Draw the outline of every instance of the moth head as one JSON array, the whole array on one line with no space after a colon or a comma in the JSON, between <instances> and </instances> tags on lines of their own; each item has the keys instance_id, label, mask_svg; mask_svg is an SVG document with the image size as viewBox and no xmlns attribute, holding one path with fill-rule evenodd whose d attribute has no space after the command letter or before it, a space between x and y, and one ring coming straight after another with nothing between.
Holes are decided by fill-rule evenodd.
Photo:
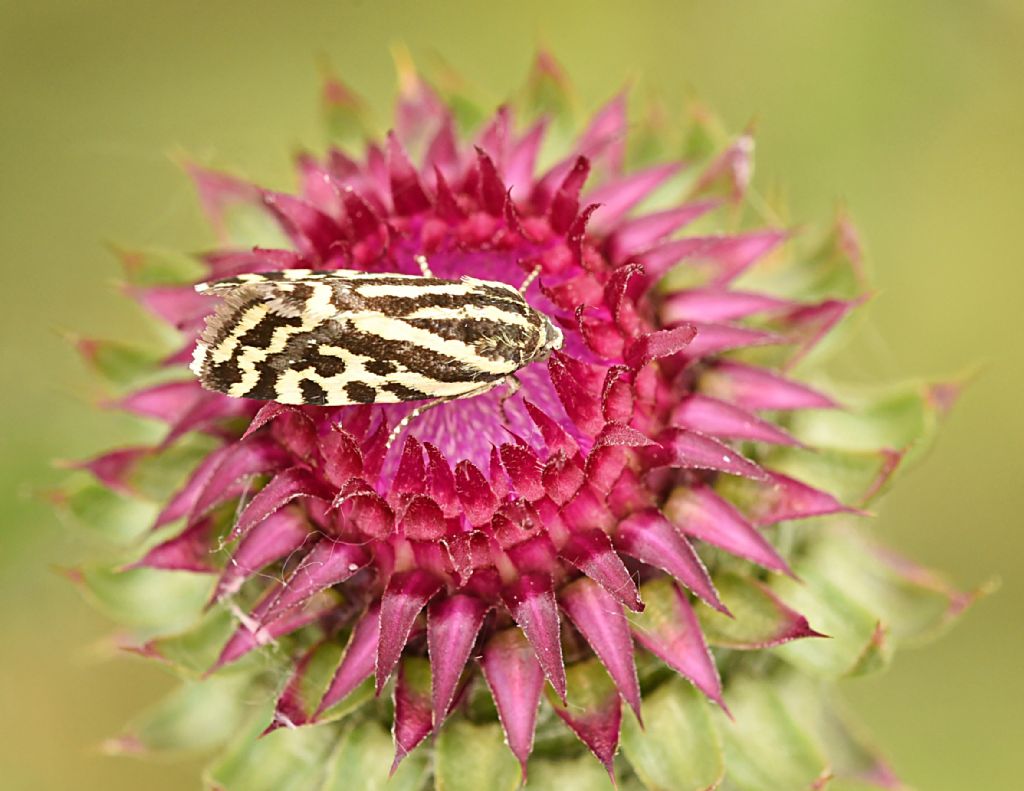
<instances>
[{"instance_id":1,"label":"moth head","mask_svg":"<svg viewBox=\"0 0 1024 791\"><path fill-rule=\"evenodd\" d=\"M547 316L540 314L543 319L541 337L535 357L536 360L542 361L548 358L552 352L561 350L564 342L564 337L562 331Z\"/></svg>"}]
</instances>

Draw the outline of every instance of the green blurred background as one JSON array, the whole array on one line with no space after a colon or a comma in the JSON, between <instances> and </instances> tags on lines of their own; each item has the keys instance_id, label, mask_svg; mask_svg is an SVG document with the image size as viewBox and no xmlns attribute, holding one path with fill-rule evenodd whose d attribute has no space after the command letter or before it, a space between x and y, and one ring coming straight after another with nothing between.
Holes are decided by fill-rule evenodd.
<instances>
[{"instance_id":1,"label":"green blurred background","mask_svg":"<svg viewBox=\"0 0 1024 791\"><path fill-rule=\"evenodd\" d=\"M111 661L102 639L108 627L51 568L73 560L83 549L37 496L60 478L50 459L80 456L118 441L128 424L91 410L98 395L59 331L72 328L100 336L129 337L141 331L140 313L113 288L118 267L104 240L196 250L211 242L186 181L166 155L181 149L279 188L290 185L290 153L300 144L319 146L317 61L324 57L384 114L394 90L389 45L402 40L421 61L439 53L497 103L520 81L539 43L551 48L572 74L584 105L590 108L632 76L679 107L691 88L718 110L733 129L759 119L758 183L785 185L795 219L826 222L836 201L845 201L865 238L878 293L859 341L844 357L848 373L866 380L955 373L979 364L981 372L952 414L933 456L890 495L877 527L889 541L969 587L998 575L1004 584L937 645L900 654L885 675L848 683L846 691L907 780L922 790L1021 788L1016 754L1024 734L1024 585L1018 568L1024 555L1024 521L1021 303L1024 285L1020 239L1024 200L1024 5L1014 0L777 0L602 3L523 0L479 10L469 3L335 0L331 2L52 0L0 4L0 242L2 246L2 532L0 536L0 785L5 789L188 789L196 786L195 767L102 757L95 746L171 682L157 666L127 659Z\"/></svg>"}]
</instances>

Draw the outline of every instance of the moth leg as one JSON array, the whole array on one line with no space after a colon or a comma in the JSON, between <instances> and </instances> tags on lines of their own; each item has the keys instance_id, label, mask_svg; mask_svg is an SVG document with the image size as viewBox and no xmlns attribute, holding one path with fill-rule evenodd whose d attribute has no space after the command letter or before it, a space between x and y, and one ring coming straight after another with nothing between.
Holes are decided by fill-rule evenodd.
<instances>
[{"instance_id":1,"label":"moth leg","mask_svg":"<svg viewBox=\"0 0 1024 791\"><path fill-rule=\"evenodd\" d=\"M541 270L541 264L537 264L527 276L521 285L518 290L520 294L525 294L527 290L538 276Z\"/></svg>"},{"instance_id":2,"label":"moth leg","mask_svg":"<svg viewBox=\"0 0 1024 791\"><path fill-rule=\"evenodd\" d=\"M408 413L394 426L389 434L385 447L385 453L387 453L402 432L412 421L425 412L434 407L452 399L444 398L438 398L418 405Z\"/></svg>"},{"instance_id":3,"label":"moth leg","mask_svg":"<svg viewBox=\"0 0 1024 791\"><path fill-rule=\"evenodd\" d=\"M429 264L425 256L421 255L417 255L414 260L418 265L423 276L433 278L434 276L429 266Z\"/></svg>"},{"instance_id":4,"label":"moth leg","mask_svg":"<svg viewBox=\"0 0 1024 791\"><path fill-rule=\"evenodd\" d=\"M515 374L511 374L504 380L508 387L506 391L500 399L499 406L504 420L507 425L510 421L506 406L508 400L515 396L519 391L521 387L521 382Z\"/></svg>"},{"instance_id":5,"label":"moth leg","mask_svg":"<svg viewBox=\"0 0 1024 791\"><path fill-rule=\"evenodd\" d=\"M520 386L519 380L513 374L493 382L488 382L470 391L457 396L443 397L421 403L404 416L392 429L386 442L385 453L389 450L402 432L412 421L430 409L441 404L456 400L460 400L484 394L504 383L509 383L511 388L508 394L502 398L501 403L502 410L504 411L504 401L516 393Z\"/></svg>"}]
</instances>

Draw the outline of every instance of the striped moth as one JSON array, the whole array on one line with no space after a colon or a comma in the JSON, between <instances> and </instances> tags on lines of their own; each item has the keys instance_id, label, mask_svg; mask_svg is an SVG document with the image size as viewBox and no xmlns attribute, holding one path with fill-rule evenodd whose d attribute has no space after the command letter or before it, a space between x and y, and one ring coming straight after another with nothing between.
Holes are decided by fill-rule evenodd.
<instances>
[{"instance_id":1,"label":"striped moth","mask_svg":"<svg viewBox=\"0 0 1024 791\"><path fill-rule=\"evenodd\" d=\"M195 349L191 368L205 388L232 396L276 401L284 404L332 406L427 401L434 403L481 394L507 381L514 385L514 374L526 365L543 360L562 347L563 335L547 316L531 307L523 296L536 272L518 290L508 284L465 277L455 281L433 277L424 259L418 258L423 275L384 274L345 270L328 271L292 270L240 276L195 286L198 292L223 298L208 320Z\"/></svg>"}]
</instances>

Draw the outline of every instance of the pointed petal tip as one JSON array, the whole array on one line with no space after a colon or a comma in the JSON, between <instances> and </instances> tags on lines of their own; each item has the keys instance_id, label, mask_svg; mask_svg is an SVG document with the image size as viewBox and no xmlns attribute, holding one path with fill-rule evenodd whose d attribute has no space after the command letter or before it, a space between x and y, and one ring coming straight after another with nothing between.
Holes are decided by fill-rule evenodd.
<instances>
[{"instance_id":1,"label":"pointed petal tip","mask_svg":"<svg viewBox=\"0 0 1024 791\"><path fill-rule=\"evenodd\" d=\"M641 694L634 661L634 646L630 633L627 619L614 595L592 579L584 577L563 588L559 599L564 611L593 649L615 685L620 699L625 700L640 720Z\"/></svg>"},{"instance_id":2,"label":"pointed petal tip","mask_svg":"<svg viewBox=\"0 0 1024 791\"><path fill-rule=\"evenodd\" d=\"M926 399L930 406L938 413L940 417L944 417L952 410L969 381L967 377L935 382L929 384L926 389ZM973 373L968 376L973 379Z\"/></svg>"},{"instance_id":3,"label":"pointed petal tip","mask_svg":"<svg viewBox=\"0 0 1024 791\"><path fill-rule=\"evenodd\" d=\"M111 756L145 756L149 751L138 736L131 734L125 734L120 736L109 738L102 741L98 746L99 751L104 755Z\"/></svg>"},{"instance_id":4,"label":"pointed petal tip","mask_svg":"<svg viewBox=\"0 0 1024 791\"><path fill-rule=\"evenodd\" d=\"M140 644L124 644L117 646L119 651L148 659L164 660L164 656L160 652L153 641Z\"/></svg>"},{"instance_id":5,"label":"pointed petal tip","mask_svg":"<svg viewBox=\"0 0 1024 791\"><path fill-rule=\"evenodd\" d=\"M564 682L559 685L556 685L556 680L549 677L547 681L563 705L568 705L566 684ZM564 671L564 665L563 667L563 673Z\"/></svg>"},{"instance_id":6,"label":"pointed petal tip","mask_svg":"<svg viewBox=\"0 0 1024 791\"><path fill-rule=\"evenodd\" d=\"M620 693L620 697L630 708L636 718L641 730L645 730L643 721L641 704L640 700L633 700L627 699Z\"/></svg>"},{"instance_id":7,"label":"pointed petal tip","mask_svg":"<svg viewBox=\"0 0 1024 791\"><path fill-rule=\"evenodd\" d=\"M519 762L525 776L528 759L532 750L537 715L545 682L544 672L529 641L519 628L510 628L499 632L490 639L484 647L480 661L484 677L494 699L508 746Z\"/></svg>"},{"instance_id":8,"label":"pointed petal tip","mask_svg":"<svg viewBox=\"0 0 1024 791\"><path fill-rule=\"evenodd\" d=\"M735 619L735 615L731 611L721 600L716 598L716 600L706 602L714 609L730 619Z\"/></svg>"},{"instance_id":9,"label":"pointed petal tip","mask_svg":"<svg viewBox=\"0 0 1024 791\"><path fill-rule=\"evenodd\" d=\"M379 636L375 662L375 694L379 696L398 663L415 621L422 610L440 587L440 583L434 575L421 569L393 575L382 598L379 617Z\"/></svg>"},{"instance_id":10,"label":"pointed petal tip","mask_svg":"<svg viewBox=\"0 0 1024 791\"><path fill-rule=\"evenodd\" d=\"M365 103L360 96L341 78L326 58L319 58L317 65L322 86L323 97L326 102L333 104L361 106Z\"/></svg>"},{"instance_id":11,"label":"pointed petal tip","mask_svg":"<svg viewBox=\"0 0 1024 791\"><path fill-rule=\"evenodd\" d=\"M50 564L48 569L52 572L62 577L78 587L85 583L85 575L83 567L79 566L69 566L58 564Z\"/></svg>"},{"instance_id":12,"label":"pointed petal tip","mask_svg":"<svg viewBox=\"0 0 1024 791\"><path fill-rule=\"evenodd\" d=\"M396 76L398 80L400 92L406 96L413 95L419 90L422 80L414 58L408 46L402 41L392 42L389 48Z\"/></svg>"},{"instance_id":13,"label":"pointed petal tip","mask_svg":"<svg viewBox=\"0 0 1024 791\"><path fill-rule=\"evenodd\" d=\"M621 522L616 540L619 550L651 566L661 569L676 579L714 609L731 617L731 613L721 600L703 562L692 546L661 513L653 509L637 512Z\"/></svg>"},{"instance_id":14,"label":"pointed petal tip","mask_svg":"<svg viewBox=\"0 0 1024 791\"><path fill-rule=\"evenodd\" d=\"M275 731L285 727L292 729L296 728L297 724L292 722L284 715L280 712L276 712L267 727L257 736L257 739L262 739Z\"/></svg>"},{"instance_id":15,"label":"pointed petal tip","mask_svg":"<svg viewBox=\"0 0 1024 791\"><path fill-rule=\"evenodd\" d=\"M666 437L661 443L668 456L667 465L676 467L713 470L759 481L769 481L769 475L760 465L744 456L729 446L707 435L686 429L676 429L667 433Z\"/></svg>"},{"instance_id":16,"label":"pointed petal tip","mask_svg":"<svg viewBox=\"0 0 1024 791\"><path fill-rule=\"evenodd\" d=\"M598 759L608 774L610 783L615 791L619 790L616 776L614 770L614 756L610 759L606 760Z\"/></svg>"},{"instance_id":17,"label":"pointed petal tip","mask_svg":"<svg viewBox=\"0 0 1024 791\"><path fill-rule=\"evenodd\" d=\"M427 622L428 650L432 669L431 677L432 732L437 733L449 711L455 698L460 678L469 659L475 642L489 608L483 601L459 594L431 605L428 609Z\"/></svg>"}]
</instances>

